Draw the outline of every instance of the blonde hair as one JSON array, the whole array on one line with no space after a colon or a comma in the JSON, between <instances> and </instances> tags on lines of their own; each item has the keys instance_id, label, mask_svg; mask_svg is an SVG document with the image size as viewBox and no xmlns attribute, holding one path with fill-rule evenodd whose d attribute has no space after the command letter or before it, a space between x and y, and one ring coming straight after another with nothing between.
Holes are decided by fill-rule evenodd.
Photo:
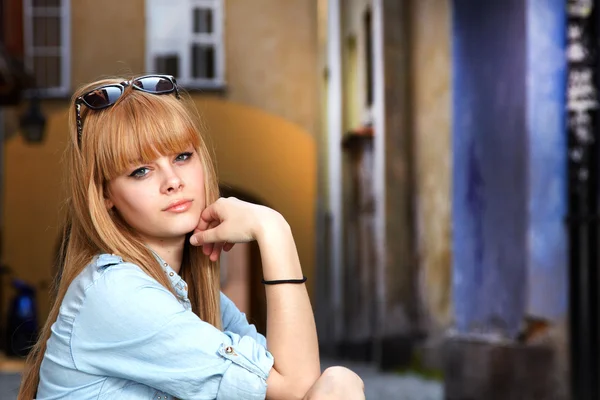
<instances>
[{"instance_id":1,"label":"blonde hair","mask_svg":"<svg viewBox=\"0 0 600 400\"><path fill-rule=\"evenodd\" d=\"M55 300L39 338L28 357L18 399L30 400L35 397L39 381L40 368L51 332L51 326L57 320L60 306L69 286L97 253L117 253L126 261L135 263L146 273L175 294L158 261L132 229L115 213L108 210L104 202L107 182L122 174L135 161L149 162L164 154L172 154L185 151L192 144L197 151L203 165L206 205L217 200L219 191L215 168L207 145L200 133L199 117L188 99L179 101L174 94L150 94L128 87L114 105L102 110L92 110L81 106L83 127L80 139L76 127L75 99L98 86L121 82L125 79L107 79L88 84L76 91L72 98L69 113L69 139L65 155L67 183L66 219L61 248ZM199 248L191 246L186 241L180 274L188 284L192 310L203 320L221 329L219 299L220 286L218 263L210 261Z\"/></svg>"}]
</instances>

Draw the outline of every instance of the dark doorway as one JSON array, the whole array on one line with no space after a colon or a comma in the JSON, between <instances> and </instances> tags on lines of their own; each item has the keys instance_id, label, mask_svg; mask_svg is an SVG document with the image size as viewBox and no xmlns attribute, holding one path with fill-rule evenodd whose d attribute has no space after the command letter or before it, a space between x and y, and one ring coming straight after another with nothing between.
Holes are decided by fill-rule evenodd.
<instances>
[{"instance_id":1,"label":"dark doorway","mask_svg":"<svg viewBox=\"0 0 600 400\"><path fill-rule=\"evenodd\" d=\"M249 269L248 274L249 306L247 316L249 322L255 325L259 333L266 335L266 322L267 318L266 307L266 297L264 288L261 282L262 276L262 263L259 248L257 242L249 242L248 263ZM225 185L221 185L220 190L222 197L235 197L243 201L268 206L265 202L243 191Z\"/></svg>"}]
</instances>

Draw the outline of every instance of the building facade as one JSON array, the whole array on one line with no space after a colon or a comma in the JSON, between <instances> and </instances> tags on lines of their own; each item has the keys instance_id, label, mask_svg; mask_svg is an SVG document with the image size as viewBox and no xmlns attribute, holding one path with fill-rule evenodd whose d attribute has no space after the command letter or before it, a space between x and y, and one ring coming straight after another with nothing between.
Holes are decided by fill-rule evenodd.
<instances>
[{"instance_id":1,"label":"building facade","mask_svg":"<svg viewBox=\"0 0 600 400\"><path fill-rule=\"evenodd\" d=\"M491 393L503 393L507 399L520 393L552 393L564 397L567 388L568 242L564 221L567 212L565 104L565 34L567 30L564 1L520 1L483 4L472 1L323 0L319 7L321 86L323 135L321 139L319 186L320 226L326 227L328 251L318 252L319 270L324 282L320 297L330 306L320 312L321 321L331 321L323 335L338 355L372 360L384 368L407 367L425 361L446 373L448 398L494 398ZM592 1L572 1L572 8L589 12ZM536 333L537 348L530 342L532 330ZM505 386L493 377L509 377ZM522 380L532 383L521 387Z\"/></svg>"}]
</instances>

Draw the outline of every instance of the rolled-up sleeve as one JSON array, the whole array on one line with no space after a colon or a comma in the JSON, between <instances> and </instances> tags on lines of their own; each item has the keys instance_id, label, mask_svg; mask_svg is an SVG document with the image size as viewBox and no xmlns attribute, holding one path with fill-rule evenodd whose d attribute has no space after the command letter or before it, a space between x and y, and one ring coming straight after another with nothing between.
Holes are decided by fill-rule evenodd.
<instances>
[{"instance_id":1,"label":"rolled-up sleeve","mask_svg":"<svg viewBox=\"0 0 600 400\"><path fill-rule=\"evenodd\" d=\"M141 383L180 398L191 399L264 399L266 394L266 380L275 360L263 344L251 335L243 335L233 332L222 332L183 307L171 293L131 263L112 266L88 289L80 312L73 325L71 347L72 357L77 369L90 374L112 376Z\"/></svg>"},{"instance_id":2,"label":"rolled-up sleeve","mask_svg":"<svg viewBox=\"0 0 600 400\"><path fill-rule=\"evenodd\" d=\"M225 331L230 331L238 334L241 336L249 336L267 348L267 343L266 339L262 334L258 333L255 326L249 323L245 314L238 309L234 302L229 299L226 295L221 292L221 306L222 326Z\"/></svg>"}]
</instances>

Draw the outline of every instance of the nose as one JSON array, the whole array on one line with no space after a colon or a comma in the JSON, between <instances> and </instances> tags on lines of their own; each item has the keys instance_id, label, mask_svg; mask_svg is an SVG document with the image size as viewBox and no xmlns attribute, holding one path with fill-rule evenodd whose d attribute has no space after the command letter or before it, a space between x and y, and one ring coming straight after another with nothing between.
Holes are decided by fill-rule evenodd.
<instances>
[{"instance_id":1,"label":"nose","mask_svg":"<svg viewBox=\"0 0 600 400\"><path fill-rule=\"evenodd\" d=\"M182 189L184 185L183 181L178 172L172 165L171 165L163 169L164 175L163 183L161 188L161 192L165 194L175 193Z\"/></svg>"}]
</instances>

